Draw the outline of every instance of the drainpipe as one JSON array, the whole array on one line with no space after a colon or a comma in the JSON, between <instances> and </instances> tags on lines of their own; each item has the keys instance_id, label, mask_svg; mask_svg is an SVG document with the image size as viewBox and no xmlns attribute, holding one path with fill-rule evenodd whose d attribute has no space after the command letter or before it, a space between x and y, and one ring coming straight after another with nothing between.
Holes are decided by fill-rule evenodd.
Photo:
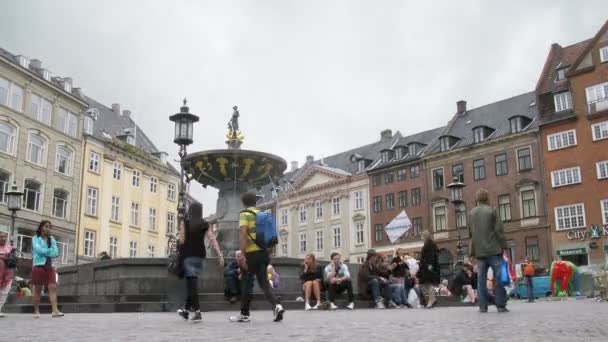
<instances>
[{"instance_id":1,"label":"drainpipe","mask_svg":"<svg viewBox=\"0 0 608 342\"><path fill-rule=\"evenodd\" d=\"M80 198L78 206L78 214L76 222L76 227L75 250L75 265L78 265L78 250L79 244L78 246L80 236L79 235L80 231L81 215L82 204L83 200L82 195L82 191L84 183L85 165L86 160L85 159L85 154L87 143L87 138L83 136L83 141L81 153L81 164L80 187L80 195L79 193ZM85 199L86 201L86 196Z\"/></svg>"},{"instance_id":2,"label":"drainpipe","mask_svg":"<svg viewBox=\"0 0 608 342\"><path fill-rule=\"evenodd\" d=\"M545 166L543 154L543 141L542 136L540 132L540 128L538 128L535 133L536 133L537 147L537 153L539 157L539 161L541 166L540 169L541 174L540 175L540 187L541 193L543 197L543 205L545 220L545 233L547 237L547 244L548 268L553 260L553 245L551 229L550 218L550 214L547 201L548 195L545 191Z\"/></svg>"}]
</instances>

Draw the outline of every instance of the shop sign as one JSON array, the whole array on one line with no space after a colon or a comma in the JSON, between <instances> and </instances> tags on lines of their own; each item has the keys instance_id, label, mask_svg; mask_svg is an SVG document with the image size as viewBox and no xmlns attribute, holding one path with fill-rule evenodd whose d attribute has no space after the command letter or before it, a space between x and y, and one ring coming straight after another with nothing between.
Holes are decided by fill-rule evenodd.
<instances>
[{"instance_id":1,"label":"shop sign","mask_svg":"<svg viewBox=\"0 0 608 342\"><path fill-rule=\"evenodd\" d=\"M579 229L571 230L567 232L567 238L570 240L584 240L588 237L591 239L598 239L602 236L608 236L608 225L606 225L601 228L597 225L591 225L589 232L585 229Z\"/></svg>"},{"instance_id":2,"label":"shop sign","mask_svg":"<svg viewBox=\"0 0 608 342\"><path fill-rule=\"evenodd\" d=\"M574 255L587 254L587 252L585 248L579 248L575 249L572 249L558 250L557 253L558 256L569 256Z\"/></svg>"}]
</instances>

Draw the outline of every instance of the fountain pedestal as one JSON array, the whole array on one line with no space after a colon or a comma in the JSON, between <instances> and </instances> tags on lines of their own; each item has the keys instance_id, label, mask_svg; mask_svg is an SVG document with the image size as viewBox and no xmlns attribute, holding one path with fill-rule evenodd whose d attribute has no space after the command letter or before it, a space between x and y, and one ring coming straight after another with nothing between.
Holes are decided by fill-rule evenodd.
<instances>
[{"instance_id":1,"label":"fountain pedestal","mask_svg":"<svg viewBox=\"0 0 608 342\"><path fill-rule=\"evenodd\" d=\"M222 253L226 257L234 257L235 252L239 249L240 230L239 219L239 214L244 208L241 199L242 195L250 190L246 183L238 182L223 182L212 185L219 189L218 198L216 208L217 230L217 237ZM216 252L211 249L213 254Z\"/></svg>"}]
</instances>

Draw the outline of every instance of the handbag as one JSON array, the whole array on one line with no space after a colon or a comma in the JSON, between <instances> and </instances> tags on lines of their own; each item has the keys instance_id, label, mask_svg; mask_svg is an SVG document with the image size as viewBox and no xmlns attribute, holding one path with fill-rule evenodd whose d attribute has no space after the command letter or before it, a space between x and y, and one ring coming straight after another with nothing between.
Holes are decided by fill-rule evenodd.
<instances>
[{"instance_id":1,"label":"handbag","mask_svg":"<svg viewBox=\"0 0 608 342\"><path fill-rule=\"evenodd\" d=\"M501 263L500 270L500 274L498 278L498 280L499 286L503 287L507 287L511 284L509 273L509 266L507 261L503 258Z\"/></svg>"}]
</instances>

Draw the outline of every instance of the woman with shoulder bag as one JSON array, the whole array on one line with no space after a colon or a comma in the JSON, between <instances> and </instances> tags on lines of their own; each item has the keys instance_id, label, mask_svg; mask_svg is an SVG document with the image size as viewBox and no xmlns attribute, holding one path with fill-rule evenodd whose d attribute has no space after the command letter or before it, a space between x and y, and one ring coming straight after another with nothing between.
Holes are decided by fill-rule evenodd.
<instances>
[{"instance_id":1,"label":"woman with shoulder bag","mask_svg":"<svg viewBox=\"0 0 608 342\"><path fill-rule=\"evenodd\" d=\"M0 317L4 317L4 315L1 311L3 306L5 303L12 284L13 276L12 268L16 267L16 262L13 248L8 242L8 234L5 232L0 232Z\"/></svg>"},{"instance_id":2,"label":"woman with shoulder bag","mask_svg":"<svg viewBox=\"0 0 608 342\"><path fill-rule=\"evenodd\" d=\"M52 259L59 255L58 248L55 240L50 234L51 222L43 219L40 223L35 236L32 240L33 249L32 272L32 283L34 287L34 318L40 318L40 313L39 308L41 291L45 285L48 288L49 298L52 308L52 317L61 317L65 315L58 310L57 301L57 293L56 274L52 264Z\"/></svg>"}]
</instances>

